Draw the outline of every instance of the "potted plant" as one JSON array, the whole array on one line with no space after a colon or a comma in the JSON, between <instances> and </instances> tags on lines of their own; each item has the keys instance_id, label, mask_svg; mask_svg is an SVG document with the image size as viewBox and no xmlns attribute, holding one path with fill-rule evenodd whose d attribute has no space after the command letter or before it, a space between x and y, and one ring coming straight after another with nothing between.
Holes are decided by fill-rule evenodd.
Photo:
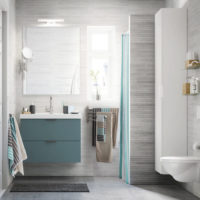
<instances>
[{"instance_id":1,"label":"potted plant","mask_svg":"<svg viewBox=\"0 0 200 200\"><path fill-rule=\"evenodd\" d=\"M101 95L99 94L99 90L98 77L100 73L97 69L97 71L91 70L90 71L90 75L93 81L94 85L96 89L96 100L101 100Z\"/></svg>"}]
</instances>

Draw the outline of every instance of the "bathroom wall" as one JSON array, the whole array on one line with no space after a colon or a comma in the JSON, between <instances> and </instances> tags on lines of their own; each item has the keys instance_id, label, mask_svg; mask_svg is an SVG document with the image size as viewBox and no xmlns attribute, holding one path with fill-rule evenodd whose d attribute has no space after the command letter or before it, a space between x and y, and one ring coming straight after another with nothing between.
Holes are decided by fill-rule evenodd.
<instances>
[{"instance_id":1,"label":"bathroom wall","mask_svg":"<svg viewBox=\"0 0 200 200\"><path fill-rule=\"evenodd\" d=\"M188 0L166 0L166 7L171 8L180 8L184 6Z\"/></svg>"},{"instance_id":2,"label":"bathroom wall","mask_svg":"<svg viewBox=\"0 0 200 200\"><path fill-rule=\"evenodd\" d=\"M180 1L172 0L166 0L166 6L169 7L184 7L182 6L188 7L188 51L196 51L200 54L199 48L200 44L200 39L199 35L200 29L200 24L198 19L200 16L200 4L199 0L178 0ZM195 142L199 141L200 137L199 130L200 126L199 125L199 121L196 116L197 114L197 107L200 105L199 102L200 99L199 96L188 96L188 155L191 156L200 156L198 152L193 151L192 147ZM188 184L183 184L184 187L191 192L196 195L200 197L200 193L199 188L200 188L200 184L196 183L190 183ZM197 77L200 71L199 69L197 70L189 70L188 72L188 76L197 75Z\"/></svg>"},{"instance_id":3,"label":"bathroom wall","mask_svg":"<svg viewBox=\"0 0 200 200\"><path fill-rule=\"evenodd\" d=\"M62 111L62 102L76 106L83 113L82 128L82 162L78 164L48 165L33 165L35 166L26 165L25 170L25 175L60 175L95 176L118 176L119 168L119 144L116 148L113 155L114 159L112 164L97 163L95 156L95 148L91 146L92 137L91 128L91 124L86 123L86 119L85 112L86 106L95 106L99 105L119 107L120 83L121 51L121 34L129 29L129 14L153 14L159 10L159 8L164 7L165 2L161 0L132 0L134 1L126 0L95 0L97 1L89 0L84 1L78 0L16 0L17 24L17 47L18 57L20 60L20 55L22 40L22 27L27 25L36 24L38 18L64 18L66 24L78 24L81 28L81 81L81 93L77 96L72 96L68 95L64 96L54 96L54 111ZM89 101L87 97L87 38L86 31L87 25L114 25L116 28L116 57L115 62L116 76L114 80L112 80L112 88L117 92L113 94L114 98L110 100L99 103L95 101ZM46 105L49 105L49 96L24 96L22 93L22 79L21 74L18 73L16 87L17 85L17 114L21 113L22 107L27 106L33 102L36 104L38 112L43 112ZM153 146L152 137L149 137L150 143ZM19 68L18 64L15 68ZM140 176L145 177L141 173Z\"/></svg>"},{"instance_id":4,"label":"bathroom wall","mask_svg":"<svg viewBox=\"0 0 200 200\"><path fill-rule=\"evenodd\" d=\"M197 119L197 109L200 105L200 96L198 95L196 96L188 96L188 155L191 156L200 156L200 153L198 152L193 151L193 144L200 141L200 119ZM200 20L199 22L200 14L200 1L198 0L189 0L188 3L188 51L197 51L200 58ZM186 184L187 189L200 197L200 193L199 188L200 188L200 184L194 183L190 183L192 184ZM200 69L196 70L189 70L188 72L188 76L195 75L199 77L200 73Z\"/></svg>"},{"instance_id":5,"label":"bathroom wall","mask_svg":"<svg viewBox=\"0 0 200 200\"><path fill-rule=\"evenodd\" d=\"M3 64L3 121L3 167L3 188L6 188L9 183L10 183L12 179L9 174L8 168L7 147L8 142L7 141L8 136L7 133L7 124L8 120L7 119L8 113L15 113L16 103L16 68L15 69L16 63L16 57L15 32L15 0L9 0L7 1L2 1L3 8L4 9L2 10L7 12L7 34L6 32L7 38L7 49L4 49L4 54L7 50L7 65Z\"/></svg>"},{"instance_id":6,"label":"bathroom wall","mask_svg":"<svg viewBox=\"0 0 200 200\"><path fill-rule=\"evenodd\" d=\"M186 6L188 9L188 51L194 51L198 52L200 58L200 24L199 20L200 14L200 1L198 0L183 0L186 2L178 5L176 4L175 0L174 3L168 4L169 7L179 7ZM200 141L200 133L199 135L200 126L199 119L197 119L197 109L199 105L200 107L200 96L198 95L196 96L188 96L188 155L191 156L200 156L200 153L193 150L193 144L196 142ZM186 189L199 197L200 197L200 190L199 192L200 184L198 183L190 183L186 184L182 184ZM189 70L188 72L188 76L190 76L194 75L199 76L200 72L199 68L198 70Z\"/></svg>"},{"instance_id":7,"label":"bathroom wall","mask_svg":"<svg viewBox=\"0 0 200 200\"><path fill-rule=\"evenodd\" d=\"M131 89L130 93L131 103L131 117L130 121L131 125L131 139L130 144L131 148L130 153L130 161L131 171L130 180L132 184L147 184L170 183L171 179L167 176L162 176L155 172L155 140L154 142L155 134L155 111L155 56L155 35L154 31L155 27L155 19L154 15L131 15L130 20L130 43L131 47L130 50L130 79Z\"/></svg>"}]
</instances>

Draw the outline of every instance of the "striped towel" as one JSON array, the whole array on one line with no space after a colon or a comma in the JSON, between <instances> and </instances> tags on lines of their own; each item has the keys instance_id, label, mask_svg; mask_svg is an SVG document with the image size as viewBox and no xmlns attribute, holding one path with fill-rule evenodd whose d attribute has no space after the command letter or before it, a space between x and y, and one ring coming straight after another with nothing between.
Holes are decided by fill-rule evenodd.
<instances>
[{"instance_id":1,"label":"striped towel","mask_svg":"<svg viewBox=\"0 0 200 200\"><path fill-rule=\"evenodd\" d=\"M113 147L117 146L116 145L117 136L118 122L119 108L101 108L101 112L111 112L113 116L112 119L112 131Z\"/></svg>"},{"instance_id":2,"label":"striped towel","mask_svg":"<svg viewBox=\"0 0 200 200\"><path fill-rule=\"evenodd\" d=\"M96 146L96 120L93 120L92 129L92 146ZM101 112L101 108L93 108L93 119L96 119L96 114L97 112Z\"/></svg>"},{"instance_id":3,"label":"striped towel","mask_svg":"<svg viewBox=\"0 0 200 200\"><path fill-rule=\"evenodd\" d=\"M10 116L9 120L8 133L8 152L9 168L10 174L14 177L19 171L22 175L24 174L23 165L23 160L27 159L27 155L23 144L19 130L19 128L16 120L14 117Z\"/></svg>"},{"instance_id":4,"label":"striped towel","mask_svg":"<svg viewBox=\"0 0 200 200\"><path fill-rule=\"evenodd\" d=\"M19 161L18 147L17 142L15 127L13 118L11 116L9 120L8 135L8 151L9 167L10 173L12 176L16 176L15 175L14 171L15 173L16 166Z\"/></svg>"},{"instance_id":5,"label":"striped towel","mask_svg":"<svg viewBox=\"0 0 200 200\"><path fill-rule=\"evenodd\" d=\"M105 142L106 140L105 123L106 125L105 120L105 115L97 114L97 120L96 118L97 122L97 141L100 141Z\"/></svg>"},{"instance_id":6,"label":"striped towel","mask_svg":"<svg viewBox=\"0 0 200 200\"><path fill-rule=\"evenodd\" d=\"M111 110L111 108L101 108L101 112L110 112Z\"/></svg>"}]
</instances>

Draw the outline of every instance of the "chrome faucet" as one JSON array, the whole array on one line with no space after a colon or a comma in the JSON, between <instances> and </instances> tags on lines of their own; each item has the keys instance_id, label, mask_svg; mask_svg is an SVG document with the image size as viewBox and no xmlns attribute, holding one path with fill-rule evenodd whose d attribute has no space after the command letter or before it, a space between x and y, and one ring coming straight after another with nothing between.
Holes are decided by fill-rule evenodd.
<instances>
[{"instance_id":1,"label":"chrome faucet","mask_svg":"<svg viewBox=\"0 0 200 200\"><path fill-rule=\"evenodd\" d=\"M53 112L53 98L54 97L50 96L50 106L49 111L51 115Z\"/></svg>"}]
</instances>

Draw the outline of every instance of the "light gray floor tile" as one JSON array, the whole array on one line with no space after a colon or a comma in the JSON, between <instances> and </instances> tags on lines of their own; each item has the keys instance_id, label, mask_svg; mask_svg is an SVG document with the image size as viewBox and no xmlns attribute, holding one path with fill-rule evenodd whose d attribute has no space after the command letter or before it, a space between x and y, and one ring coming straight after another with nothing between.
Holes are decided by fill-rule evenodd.
<instances>
[{"instance_id":1,"label":"light gray floor tile","mask_svg":"<svg viewBox=\"0 0 200 200\"><path fill-rule=\"evenodd\" d=\"M81 193L49 192L51 193L45 192L40 193L38 192L31 192L23 193L19 192L15 193L8 190L2 198L2 200L197 200L199 199L186 191L177 185L136 185L138 186L129 185L117 178L109 177L31 177L27 177L23 178L17 178L14 182L27 183L37 182L48 183L87 183L90 191L89 193Z\"/></svg>"}]
</instances>

